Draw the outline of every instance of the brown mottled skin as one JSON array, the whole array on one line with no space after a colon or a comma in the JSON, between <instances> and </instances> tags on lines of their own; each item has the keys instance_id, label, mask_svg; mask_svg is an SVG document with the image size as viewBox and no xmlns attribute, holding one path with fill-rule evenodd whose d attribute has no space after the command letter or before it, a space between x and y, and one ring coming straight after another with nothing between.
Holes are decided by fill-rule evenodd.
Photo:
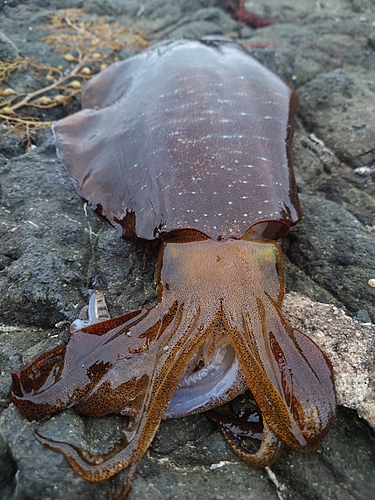
<instances>
[{"instance_id":1,"label":"brown mottled skin","mask_svg":"<svg viewBox=\"0 0 375 500\"><path fill-rule=\"evenodd\" d=\"M284 265L279 240L300 218L300 210L290 158L293 114L297 99L293 90L234 43L226 40L182 41L162 43L130 59L115 64L91 80L83 92L83 110L54 124L57 152L81 196L126 236L162 240L157 272L158 304L148 310L135 311L117 318L100 321L97 317L75 330L67 346L56 347L13 375L12 400L27 417L40 418L72 405L81 413L94 416L116 413L129 415L129 422L115 446L103 456L94 456L71 445L35 435L43 445L65 455L74 469L88 481L101 481L128 467L128 478L119 496L127 494L137 466L163 419L209 410L211 418L219 422L229 445L248 463L262 468L276 461L284 445L303 452L314 449L327 431L335 415L336 403L331 364L324 354L306 335L289 327L281 313L284 291ZM212 410L249 388L261 412L263 423L234 425ZM258 451L252 454L241 439L248 435L262 439Z\"/></svg>"}]
</instances>

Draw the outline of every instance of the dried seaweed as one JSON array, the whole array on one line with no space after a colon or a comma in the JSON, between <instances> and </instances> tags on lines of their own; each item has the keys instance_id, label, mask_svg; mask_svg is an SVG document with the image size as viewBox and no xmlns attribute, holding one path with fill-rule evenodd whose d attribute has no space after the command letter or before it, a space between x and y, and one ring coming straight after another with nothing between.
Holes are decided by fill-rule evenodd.
<instances>
[{"instance_id":1,"label":"dried seaweed","mask_svg":"<svg viewBox=\"0 0 375 500\"><path fill-rule=\"evenodd\" d=\"M58 11L49 16L49 23L38 28L48 30L48 35L40 39L51 46L53 50L61 54L61 65L54 67L37 60L24 57L10 61L0 61L0 100L0 120L6 130L6 134L16 134L20 140L30 148L36 137L36 133L51 124L40 111L59 106L66 106L72 99L80 93L84 82L103 69L110 63L118 59L116 55L120 50L130 46L137 46L143 48L149 45L144 33L134 27L127 27L112 21L108 18L91 15L81 9L70 9ZM37 89L28 93L21 93L6 85L10 78L18 72L26 72L30 71L40 84ZM69 67L65 68L68 61Z\"/></svg>"}]
</instances>

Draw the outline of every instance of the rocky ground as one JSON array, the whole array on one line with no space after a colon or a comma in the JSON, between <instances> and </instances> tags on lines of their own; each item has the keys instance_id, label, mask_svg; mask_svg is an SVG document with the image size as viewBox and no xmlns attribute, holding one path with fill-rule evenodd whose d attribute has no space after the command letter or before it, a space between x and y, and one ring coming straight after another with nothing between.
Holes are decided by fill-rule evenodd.
<instances>
[{"instance_id":1,"label":"rocky ground","mask_svg":"<svg viewBox=\"0 0 375 500\"><path fill-rule=\"evenodd\" d=\"M145 30L150 41L180 37L197 38L211 33L235 37L252 55L297 88L300 98L294 145L294 164L304 217L283 242L287 263L287 288L316 301L333 304L363 323L349 323L340 316L335 329L326 328L331 341L324 343L324 327L311 325L312 317L323 314L319 307L306 302L298 314L292 306L302 300L299 296L288 296L287 305L292 321L309 331L331 351L340 391L339 402L358 410L374 426L375 416L371 400L353 403L354 394L364 390L373 397L375 380L373 326L364 324L375 320L375 290L367 282L375 277L375 10L372 0L268 0L267 6L258 0L246 4L249 9L272 20L272 26L255 29L235 20L222 1L204 0L66 0L64 8L85 8L88 14ZM124 426L124 418L113 416L101 419L83 418L71 409L43 422L28 422L9 402L10 374L47 349L68 340L68 326L87 299L87 288L102 288L113 316L154 303L156 295L153 285L155 250L153 246L122 240L108 223L83 206L56 156L51 132L48 128L39 134L28 152L15 136L0 135L0 396L0 498L5 499L111 499L111 483L89 484L74 473L62 456L42 448L33 437L34 428L56 439L65 439L94 452L103 451ZM375 431L352 410L340 406L334 427L315 452L306 455L288 451L268 470L255 470L240 461L229 449L213 424L201 415L163 423L136 476L129 499L243 499L344 500L373 498L375 485ZM57 11L63 3L56 0L10 0L0 3L0 60L26 56L69 69L69 64L40 39L46 31L36 29L49 21L46 15ZM31 74L19 69L6 84L26 93L35 90L37 83ZM51 108L43 118L53 120L79 108L79 100L73 100L68 108ZM136 46L119 53L122 58L142 49ZM352 332L345 343L339 331ZM330 308L327 324L338 314Z\"/></svg>"}]
</instances>

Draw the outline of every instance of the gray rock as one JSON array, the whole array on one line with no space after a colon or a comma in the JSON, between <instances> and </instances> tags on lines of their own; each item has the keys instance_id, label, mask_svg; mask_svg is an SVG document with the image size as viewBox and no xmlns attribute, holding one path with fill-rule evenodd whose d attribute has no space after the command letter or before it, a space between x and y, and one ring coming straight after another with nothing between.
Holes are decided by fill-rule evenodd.
<instances>
[{"instance_id":1,"label":"gray rock","mask_svg":"<svg viewBox=\"0 0 375 500\"><path fill-rule=\"evenodd\" d=\"M373 232L366 229L352 214L335 203L325 199L312 196L302 195L301 198L304 215L303 221L294 229L290 236L287 254L291 261L299 268L304 270L312 280L326 290L350 311L355 312L359 309L365 308L373 319L375 318L375 290L367 285L368 281L374 274L375 250L375 236Z\"/></svg>"},{"instance_id":2,"label":"gray rock","mask_svg":"<svg viewBox=\"0 0 375 500\"><path fill-rule=\"evenodd\" d=\"M177 24L172 25L172 27L167 29L163 32L163 36L174 39L179 38L200 38L209 35L221 35L231 33L236 34L238 31L238 25L230 16L218 8L206 8L204 9L200 9L192 14L182 17Z\"/></svg>"},{"instance_id":3,"label":"gray rock","mask_svg":"<svg viewBox=\"0 0 375 500\"><path fill-rule=\"evenodd\" d=\"M321 74L308 83L298 89L300 97L300 108L299 113L308 124L308 129L312 131L325 142L327 146L333 148L340 159L354 168L372 163L374 159L373 148L373 139L375 132L375 94L356 76L342 69L337 69L332 72ZM339 115L341 120L336 120Z\"/></svg>"},{"instance_id":4,"label":"gray rock","mask_svg":"<svg viewBox=\"0 0 375 500\"><path fill-rule=\"evenodd\" d=\"M357 321L345 315L343 311L332 305L316 303L292 292L286 296L283 310L291 325L296 328L306 333L321 347L331 360L334 372L338 403L354 410L375 429L375 325L370 322L366 323Z\"/></svg>"},{"instance_id":5,"label":"gray rock","mask_svg":"<svg viewBox=\"0 0 375 500\"><path fill-rule=\"evenodd\" d=\"M0 30L0 60L4 61L9 60L13 60L19 57L19 51L15 43L10 39L2 32Z\"/></svg>"}]
</instances>

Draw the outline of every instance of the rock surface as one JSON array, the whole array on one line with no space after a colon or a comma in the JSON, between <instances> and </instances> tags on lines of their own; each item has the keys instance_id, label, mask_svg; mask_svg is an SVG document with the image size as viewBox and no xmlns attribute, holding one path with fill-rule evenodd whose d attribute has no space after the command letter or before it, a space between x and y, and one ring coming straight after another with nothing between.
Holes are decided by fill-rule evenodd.
<instances>
[{"instance_id":1,"label":"rock surface","mask_svg":"<svg viewBox=\"0 0 375 500\"><path fill-rule=\"evenodd\" d=\"M86 8L90 15L109 16L126 25L135 24L148 31L151 40L186 36L194 39L211 33L235 37L252 55L297 88L300 98L294 145L294 162L304 217L282 244L287 258L287 289L331 305L316 305L300 295L287 295L285 309L294 325L310 334L326 351L334 366L339 402L352 410L340 407L335 424L316 452L304 455L289 451L269 470L253 470L233 455L212 423L201 415L163 423L138 472L128 499L252 499L372 499L375 486L375 432L363 419L375 427L374 326L365 322L375 321L375 290L367 282L375 277L375 34L375 14L372 0L323 0L319 2L280 0L250 2L247 7L261 15L268 15L276 22L271 26L256 30L235 21L216 0L70 0L63 3L66 8ZM105 450L108 442L115 440L124 426L124 418L113 416L101 419L87 419L70 410L42 422L28 422L9 402L10 373L48 349L68 340L67 327L87 300L87 289L94 286L104 291L112 316L154 303L153 273L156 254L154 246L121 240L110 225L88 209L77 196L56 155L50 131L40 133L35 147L27 153L13 136L0 137L0 402L0 497L6 499L111 499L111 483L89 484L76 475L62 456L40 447L33 437L33 429L56 439L64 439L95 452ZM49 64L61 65L61 58L44 43L37 28L47 21L46 14L54 12L62 5L56 0L14 0L0 3L0 49L11 58L19 54L37 57ZM20 72L11 83L28 93L36 83ZM50 119L58 119L66 112L62 107L51 111ZM362 325L343 315L336 307L344 307L346 314L363 320Z\"/></svg>"},{"instance_id":2,"label":"rock surface","mask_svg":"<svg viewBox=\"0 0 375 500\"><path fill-rule=\"evenodd\" d=\"M333 367L338 400L338 404L353 409L375 429L375 325L371 323L364 323L350 318L340 309L333 305L323 304L311 301L307 298L292 292L285 296L284 307L285 318L296 328L308 334L329 356Z\"/></svg>"}]
</instances>

